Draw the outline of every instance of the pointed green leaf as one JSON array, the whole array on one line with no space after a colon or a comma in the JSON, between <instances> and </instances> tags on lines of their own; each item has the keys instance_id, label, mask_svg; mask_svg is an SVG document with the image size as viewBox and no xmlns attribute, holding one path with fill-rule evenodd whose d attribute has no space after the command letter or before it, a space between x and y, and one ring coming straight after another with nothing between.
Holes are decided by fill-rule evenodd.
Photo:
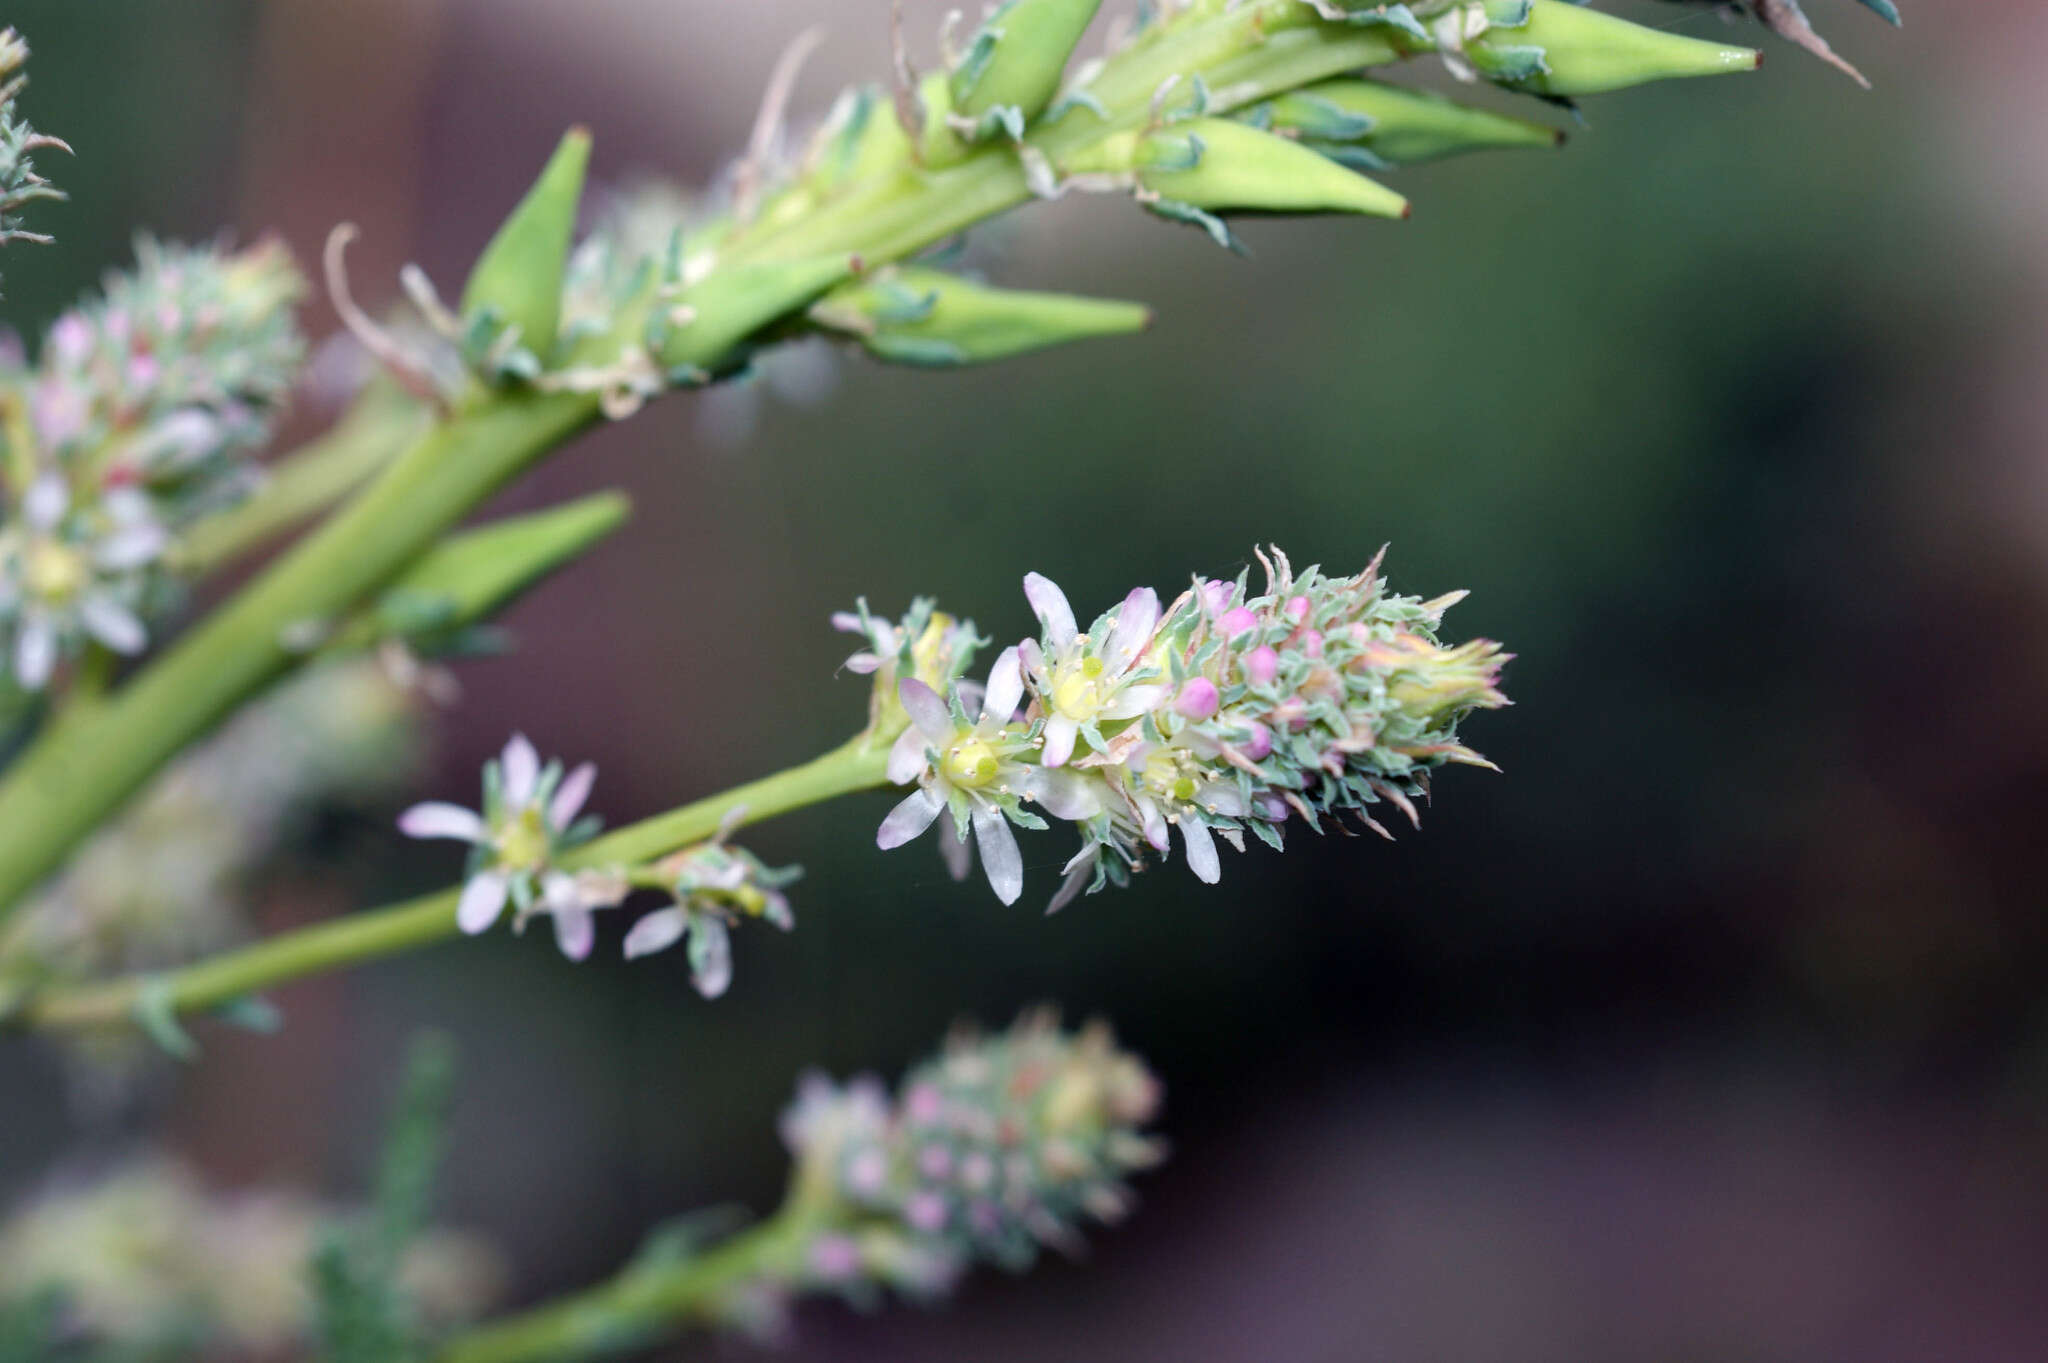
<instances>
[{"instance_id":1,"label":"pointed green leaf","mask_svg":"<svg viewBox=\"0 0 2048 1363\"><path fill-rule=\"evenodd\" d=\"M810 310L817 324L848 334L881 359L916 365L951 365L988 362L1071 341L1142 330L1151 315L1143 305L1059 294L996 289L927 268L899 267L835 289Z\"/></svg>"},{"instance_id":2,"label":"pointed green leaf","mask_svg":"<svg viewBox=\"0 0 2048 1363\"><path fill-rule=\"evenodd\" d=\"M1520 91L1559 98L1600 93L1663 79L1713 75L1756 69L1762 59L1756 50L1698 40L1643 26L1557 0L1488 0L1487 14L1492 26L1465 45L1464 55L1483 76Z\"/></svg>"},{"instance_id":3,"label":"pointed green leaf","mask_svg":"<svg viewBox=\"0 0 2048 1363\"><path fill-rule=\"evenodd\" d=\"M1226 119L1206 118L1173 124L1142 139L1136 155L1142 187L1175 202L1206 210L1290 213L1351 212L1387 217L1407 217L1410 205L1401 195L1333 163L1290 139Z\"/></svg>"},{"instance_id":4,"label":"pointed green leaf","mask_svg":"<svg viewBox=\"0 0 2048 1363\"><path fill-rule=\"evenodd\" d=\"M668 330L659 349L663 364L672 369L688 367L712 372L733 362L740 344L766 326L805 307L827 289L854 272L853 262L843 254L792 261L743 264L719 269L686 292L681 301L684 320Z\"/></svg>"},{"instance_id":5,"label":"pointed green leaf","mask_svg":"<svg viewBox=\"0 0 2048 1363\"><path fill-rule=\"evenodd\" d=\"M977 122L998 109L1014 110L1018 124L1041 114L1058 92L1070 58L1100 6L1101 0L1008 0L990 15L969 45L968 52L951 76L952 101L958 113Z\"/></svg>"},{"instance_id":6,"label":"pointed green leaf","mask_svg":"<svg viewBox=\"0 0 2048 1363\"><path fill-rule=\"evenodd\" d=\"M1308 142L1342 144L1364 149L1383 164L1408 165L1475 150L1495 148L1554 146L1564 141L1562 132L1547 125L1468 106L1436 94L1364 79L1336 79L1282 95L1240 115L1240 120L1277 131L1292 131Z\"/></svg>"},{"instance_id":7,"label":"pointed green leaf","mask_svg":"<svg viewBox=\"0 0 2048 1363\"><path fill-rule=\"evenodd\" d=\"M460 301L463 315L470 318L489 310L502 325L517 326L522 345L544 359L551 353L557 335L564 275L592 144L588 132L578 127L568 132L528 193L504 221L475 264Z\"/></svg>"}]
</instances>

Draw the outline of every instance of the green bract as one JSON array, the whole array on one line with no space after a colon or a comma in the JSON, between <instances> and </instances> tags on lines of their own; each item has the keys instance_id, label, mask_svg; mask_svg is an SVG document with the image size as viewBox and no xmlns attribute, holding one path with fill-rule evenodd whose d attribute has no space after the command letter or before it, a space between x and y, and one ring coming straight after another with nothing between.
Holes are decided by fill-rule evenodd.
<instances>
[{"instance_id":1,"label":"green bract","mask_svg":"<svg viewBox=\"0 0 2048 1363\"><path fill-rule=\"evenodd\" d=\"M892 269L833 291L811 308L810 318L822 326L849 335L881 359L910 364L953 365L992 361L1075 340L1134 332L1146 326L1151 314L1143 305L1058 294L996 289L930 269L909 267Z\"/></svg>"},{"instance_id":2,"label":"green bract","mask_svg":"<svg viewBox=\"0 0 2048 1363\"><path fill-rule=\"evenodd\" d=\"M953 106L962 117L977 123L992 119L1003 125L1013 138L1022 136L1023 125L1043 112L1057 93L1073 51L1099 9L1101 0L1008 0L989 16L949 79Z\"/></svg>"},{"instance_id":3,"label":"green bract","mask_svg":"<svg viewBox=\"0 0 2048 1363\"><path fill-rule=\"evenodd\" d=\"M1315 84L1252 107L1237 117L1248 124L1298 136L1304 144L1345 163L1376 169L1407 165L1482 149L1555 146L1564 140L1564 133L1547 125L1471 107L1431 93L1358 78L1344 78Z\"/></svg>"},{"instance_id":4,"label":"green bract","mask_svg":"<svg viewBox=\"0 0 2048 1363\"><path fill-rule=\"evenodd\" d=\"M461 310L466 324L488 315L492 332L513 328L520 344L544 364L552 354L558 329L564 276L591 148L590 133L579 128L568 131L531 189L498 230L477 261L462 294Z\"/></svg>"},{"instance_id":5,"label":"green bract","mask_svg":"<svg viewBox=\"0 0 2048 1363\"><path fill-rule=\"evenodd\" d=\"M1223 118L1201 118L1172 124L1141 139L1133 152L1138 181L1144 189L1171 201L1209 211L1312 212L1347 212L1403 219L1412 211L1406 197L1337 165L1294 141Z\"/></svg>"},{"instance_id":6,"label":"green bract","mask_svg":"<svg viewBox=\"0 0 2048 1363\"><path fill-rule=\"evenodd\" d=\"M1708 42L1641 26L1558 0L1490 0L1471 9L1484 19L1484 30L1465 44L1464 55L1481 74L1499 83L1544 96L1569 97L1596 94L1663 79L1715 75L1755 69L1762 58L1752 49Z\"/></svg>"}]
</instances>

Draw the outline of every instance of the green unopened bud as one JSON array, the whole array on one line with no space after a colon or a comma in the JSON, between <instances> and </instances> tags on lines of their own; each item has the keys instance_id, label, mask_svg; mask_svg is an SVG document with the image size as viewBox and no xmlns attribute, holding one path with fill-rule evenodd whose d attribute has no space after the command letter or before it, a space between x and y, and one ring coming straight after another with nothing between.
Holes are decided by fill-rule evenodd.
<instances>
[{"instance_id":1,"label":"green unopened bud","mask_svg":"<svg viewBox=\"0 0 2048 1363\"><path fill-rule=\"evenodd\" d=\"M478 260L466 284L461 301L463 316L470 319L489 309L504 326L516 327L523 346L544 360L553 348L558 329L564 275L591 147L590 134L579 127L566 134L532 188L502 224Z\"/></svg>"},{"instance_id":2,"label":"green unopened bud","mask_svg":"<svg viewBox=\"0 0 2048 1363\"><path fill-rule=\"evenodd\" d=\"M1715 75L1757 68L1762 56L1756 50L1693 39L1636 24L1557 0L1488 0L1484 7L1486 30L1464 43L1463 55L1484 77L1515 89L1556 98L1589 95L1669 78Z\"/></svg>"},{"instance_id":3,"label":"green unopened bud","mask_svg":"<svg viewBox=\"0 0 2048 1363\"><path fill-rule=\"evenodd\" d=\"M1461 153L1492 148L1558 146L1565 134L1550 126L1464 105L1438 95L1362 79L1336 79L1282 95L1239 114L1240 122L1298 136L1304 144L1345 163L1372 168L1414 164Z\"/></svg>"},{"instance_id":4,"label":"green unopened bud","mask_svg":"<svg viewBox=\"0 0 2048 1363\"><path fill-rule=\"evenodd\" d=\"M1041 114L1057 94L1069 60L1099 8L1101 0L1006 0L983 24L949 81L956 112L976 122L1003 122L1012 136L1021 136L1023 124Z\"/></svg>"},{"instance_id":5,"label":"green unopened bud","mask_svg":"<svg viewBox=\"0 0 2048 1363\"><path fill-rule=\"evenodd\" d=\"M1203 118L1177 123L1141 138L1133 156L1141 186L1171 201L1204 210L1290 213L1349 212L1396 218L1409 216L1410 206L1404 196L1335 164L1293 140L1226 119Z\"/></svg>"},{"instance_id":6,"label":"green unopened bud","mask_svg":"<svg viewBox=\"0 0 2048 1363\"><path fill-rule=\"evenodd\" d=\"M893 362L926 365L956 365L992 361L1067 342L1140 330L1149 322L1149 310L1138 304L1066 295L991 288L934 270L906 267L886 271L835 290L811 309L811 318L821 325L851 335L876 356Z\"/></svg>"},{"instance_id":7,"label":"green unopened bud","mask_svg":"<svg viewBox=\"0 0 2048 1363\"><path fill-rule=\"evenodd\" d=\"M654 349L669 370L716 370L730 362L737 347L752 334L771 323L802 308L853 271L855 262L843 254L783 262L767 262L721 267L682 294Z\"/></svg>"},{"instance_id":8,"label":"green unopened bud","mask_svg":"<svg viewBox=\"0 0 2048 1363\"><path fill-rule=\"evenodd\" d=\"M451 537L428 552L386 590L373 609L337 636L333 647L356 650L387 637L448 636L484 621L547 576L582 556L625 523L631 505L624 495L607 491L539 512L509 518Z\"/></svg>"}]
</instances>

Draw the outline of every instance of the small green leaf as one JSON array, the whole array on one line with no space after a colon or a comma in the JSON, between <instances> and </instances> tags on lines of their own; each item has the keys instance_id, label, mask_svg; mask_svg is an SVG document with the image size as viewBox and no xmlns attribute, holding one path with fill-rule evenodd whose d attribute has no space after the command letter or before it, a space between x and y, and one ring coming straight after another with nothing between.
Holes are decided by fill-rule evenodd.
<instances>
[{"instance_id":1,"label":"small green leaf","mask_svg":"<svg viewBox=\"0 0 2048 1363\"><path fill-rule=\"evenodd\" d=\"M552 353L557 334L564 277L592 142L588 131L577 127L568 132L530 190L503 223L476 262L462 295L461 311L470 320L490 313L501 326L516 327L522 347L543 359Z\"/></svg>"}]
</instances>

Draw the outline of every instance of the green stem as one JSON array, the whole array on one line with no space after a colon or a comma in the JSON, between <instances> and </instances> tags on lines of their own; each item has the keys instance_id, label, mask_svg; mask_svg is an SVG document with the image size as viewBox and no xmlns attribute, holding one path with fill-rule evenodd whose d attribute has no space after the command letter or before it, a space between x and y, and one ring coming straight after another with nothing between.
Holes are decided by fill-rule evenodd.
<instances>
[{"instance_id":1,"label":"green stem","mask_svg":"<svg viewBox=\"0 0 2048 1363\"><path fill-rule=\"evenodd\" d=\"M642 1348L673 1327L713 1320L734 1291L761 1277L787 1279L797 1273L816 1226L791 1203L773 1218L735 1236L710 1251L678 1263L629 1268L610 1281L561 1300L458 1335L435 1356L435 1363L534 1363Z\"/></svg>"},{"instance_id":2,"label":"green stem","mask_svg":"<svg viewBox=\"0 0 2048 1363\"><path fill-rule=\"evenodd\" d=\"M508 479L597 418L596 400L582 395L537 396L504 394L429 431L355 499L80 723L55 726L19 760L0 787L0 906L9 906L60 865L73 847L171 758L289 666L368 593L402 570Z\"/></svg>"},{"instance_id":3,"label":"green stem","mask_svg":"<svg viewBox=\"0 0 2048 1363\"><path fill-rule=\"evenodd\" d=\"M449 890L297 930L176 970L45 992L27 999L10 1022L26 1028L57 1029L113 1025L130 1021L144 996L176 1013L202 1011L298 979L420 949L458 935L454 913L459 891ZM588 843L562 860L567 868L633 866L710 838L727 825L749 823L885 783L887 743L864 734L810 762L628 826Z\"/></svg>"}]
</instances>

